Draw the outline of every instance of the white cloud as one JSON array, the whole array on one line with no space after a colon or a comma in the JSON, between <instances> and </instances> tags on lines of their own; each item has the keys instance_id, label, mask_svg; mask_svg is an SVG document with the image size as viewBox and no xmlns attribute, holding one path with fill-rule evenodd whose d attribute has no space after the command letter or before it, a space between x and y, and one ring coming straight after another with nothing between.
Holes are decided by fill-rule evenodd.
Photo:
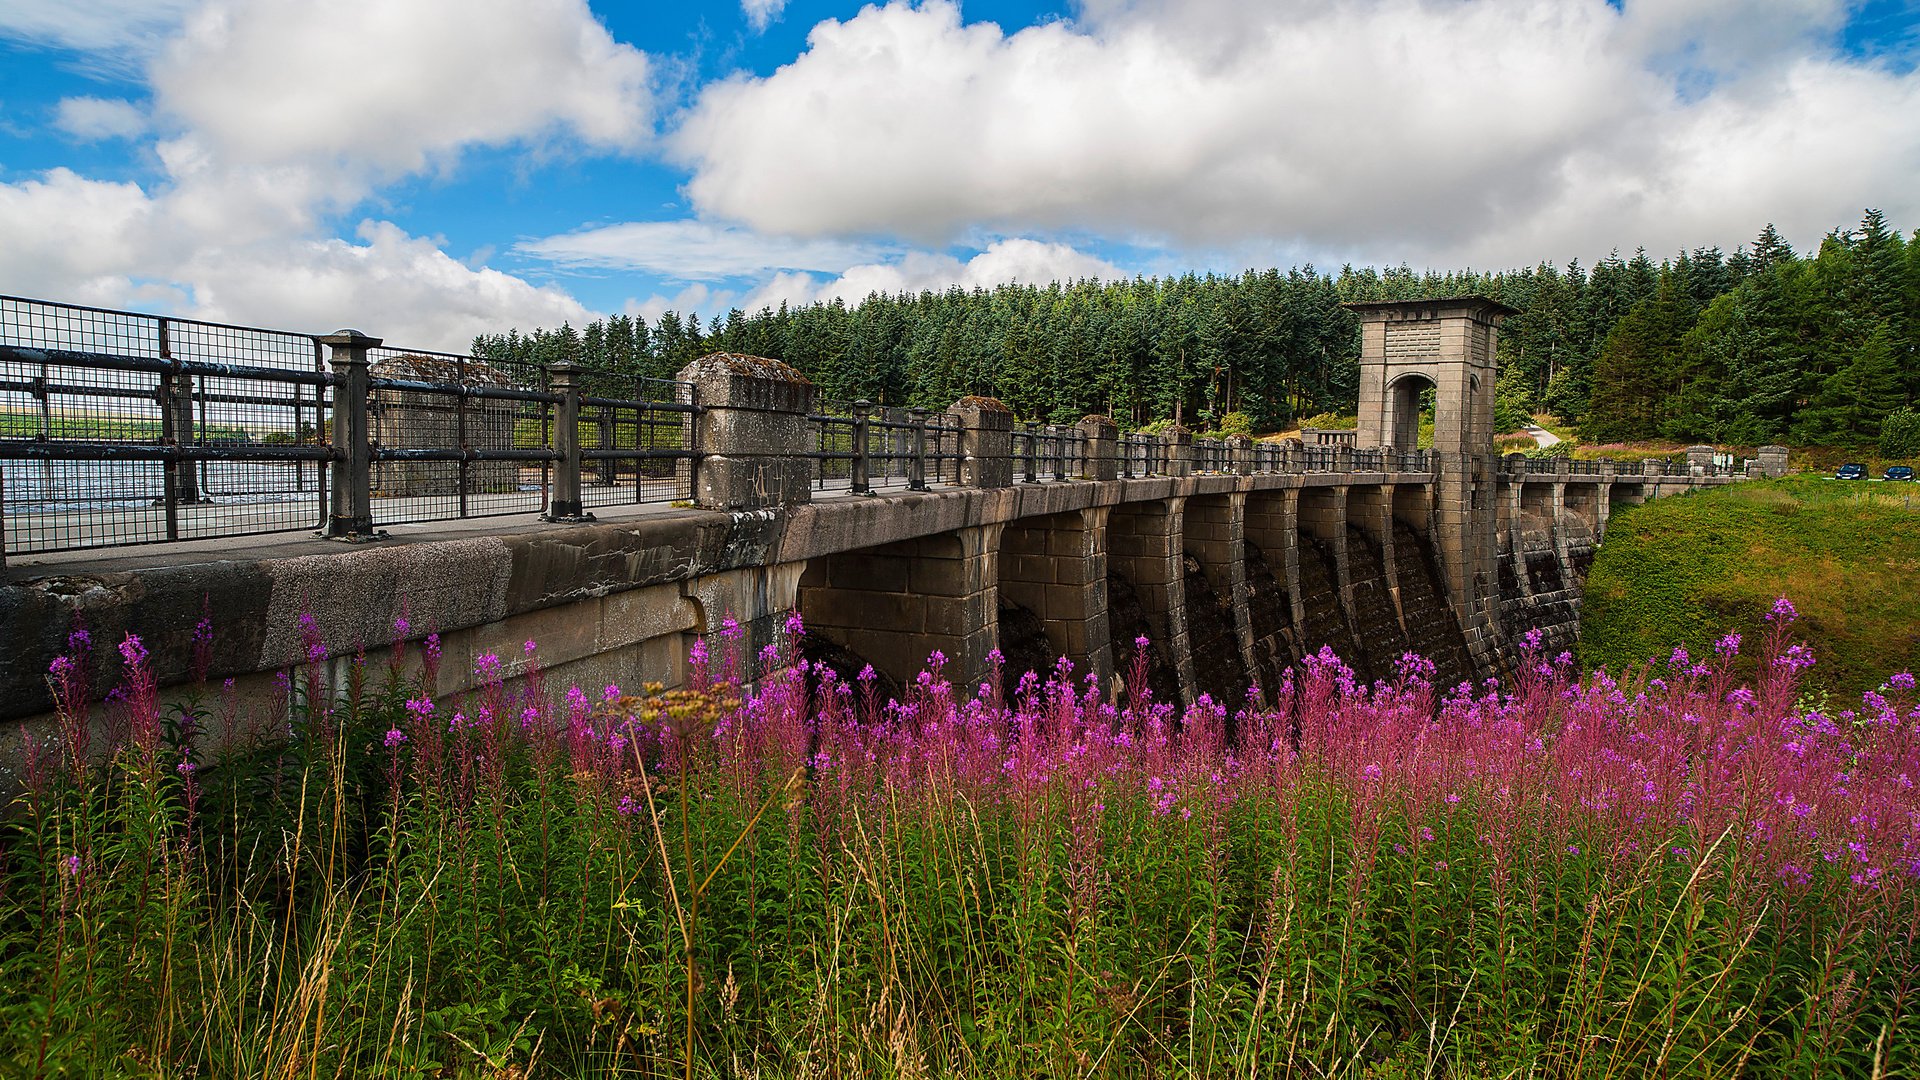
<instances>
[{"instance_id":1,"label":"white cloud","mask_svg":"<svg viewBox=\"0 0 1920 1080\"><path fill-rule=\"evenodd\" d=\"M624 306L624 313L654 321L670 309L682 315L700 315L705 320L732 307L735 293L729 290L715 290L705 283L695 281L671 297L659 294L652 295L643 300L631 300Z\"/></svg>"},{"instance_id":2,"label":"white cloud","mask_svg":"<svg viewBox=\"0 0 1920 1080\"><path fill-rule=\"evenodd\" d=\"M685 189L698 214L785 235L893 235L938 248L975 231L1028 236L1080 232L1189 251L1229 250L1265 262L1304 256L1500 266L1626 247L1738 242L1772 219L1795 235L1814 235L1877 204L1896 219L1920 216L1916 74L1837 56L1829 39L1845 13L1838 0L1798 0L1760 7L1731 0L1634 1L1621 11L1600 0L1288 0L1262 5L1223 0L1086 0L1080 18L1004 33L994 24L966 23L950 0L896 3L814 27L806 53L767 77L741 75L705 87L670 143L693 174ZM1844 154L1815 161L1805 153L1843 138L1853 140ZM780 183L767 183L768 162L778 162Z\"/></svg>"},{"instance_id":3,"label":"white cloud","mask_svg":"<svg viewBox=\"0 0 1920 1080\"><path fill-rule=\"evenodd\" d=\"M214 0L195 13L152 71L157 107L228 165L269 167L295 165L387 178L426 169L469 145L535 142L563 133L597 149L633 150L649 139L652 121L647 55L613 40L582 0L334 0Z\"/></svg>"},{"instance_id":4,"label":"white cloud","mask_svg":"<svg viewBox=\"0 0 1920 1080\"><path fill-rule=\"evenodd\" d=\"M451 258L435 242L380 221L362 223L354 240L329 235L328 220L404 174L454 167L461 151L471 146L573 146L623 153L642 146L653 134L648 57L614 40L581 0L332 0L211 0L196 10L151 67L154 124L168 135L152 146L163 175L152 184L107 183L61 169L0 188L0 290L122 306L157 298L179 314L306 330L335 328L343 322L419 347L461 348L476 331L589 319L592 314L565 292ZM70 97L59 107L58 124L73 135L132 135L146 118L130 103ZM76 31L63 41L76 48L127 48L125 39ZM0 29L26 25L15 0L1 0ZM115 5L85 0L82 12L106 11Z\"/></svg>"},{"instance_id":5,"label":"white cloud","mask_svg":"<svg viewBox=\"0 0 1920 1080\"><path fill-rule=\"evenodd\" d=\"M879 250L869 245L836 241L781 238L699 221L630 222L590 228L515 245L518 252L563 266L638 269L680 280L706 280L752 274L767 270L817 270L833 272L878 256Z\"/></svg>"},{"instance_id":6,"label":"white cloud","mask_svg":"<svg viewBox=\"0 0 1920 1080\"><path fill-rule=\"evenodd\" d=\"M808 274L778 273L739 305L748 312L778 305L783 299L793 305L838 297L853 304L873 293L915 293L926 290L941 291L953 285L968 289L1018 282L1042 285L1085 278L1126 279L1126 272L1106 261L1063 244L1042 242L1023 237L998 240L965 262L946 254L916 251L889 262L871 263L850 267L837 278L823 282Z\"/></svg>"},{"instance_id":7,"label":"white cloud","mask_svg":"<svg viewBox=\"0 0 1920 1080\"><path fill-rule=\"evenodd\" d=\"M180 315L322 333L347 322L403 345L459 350L477 333L515 324L526 326L584 322L592 314L561 290L536 286L496 270L468 268L431 243L384 222L362 223L357 242L336 238L272 235L249 239L200 232L171 192L153 196L134 184L96 181L59 168L43 178L0 186L0 277L0 291L115 307L140 307L155 302Z\"/></svg>"},{"instance_id":8,"label":"white cloud","mask_svg":"<svg viewBox=\"0 0 1920 1080\"><path fill-rule=\"evenodd\" d=\"M145 132L147 123L144 111L129 101L88 96L63 98L57 105L54 122L55 126L70 135L86 141L132 138Z\"/></svg>"},{"instance_id":9,"label":"white cloud","mask_svg":"<svg viewBox=\"0 0 1920 1080\"><path fill-rule=\"evenodd\" d=\"M787 0L741 0L741 8L749 23L757 31L764 30L772 21L779 17L786 5Z\"/></svg>"}]
</instances>

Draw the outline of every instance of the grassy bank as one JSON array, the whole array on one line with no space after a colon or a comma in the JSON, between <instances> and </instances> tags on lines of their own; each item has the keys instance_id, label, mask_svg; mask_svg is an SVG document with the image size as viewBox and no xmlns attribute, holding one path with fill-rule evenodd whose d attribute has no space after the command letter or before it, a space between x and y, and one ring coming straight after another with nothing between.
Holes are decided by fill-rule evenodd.
<instances>
[{"instance_id":1,"label":"grassy bank","mask_svg":"<svg viewBox=\"0 0 1920 1080\"><path fill-rule=\"evenodd\" d=\"M1806 678L1810 688L1848 694L1873 687L1887 673L1920 665L1920 491L1899 485L1841 483L1808 476L1792 476L1776 481L1753 482L1654 502L1614 515L1588 580L1581 626L1581 659L1588 665L1605 664L1615 671L1678 644L1701 656L1725 632L1759 633L1774 596L1795 596L1802 612L1801 630L1820 660Z\"/></svg>"}]
</instances>

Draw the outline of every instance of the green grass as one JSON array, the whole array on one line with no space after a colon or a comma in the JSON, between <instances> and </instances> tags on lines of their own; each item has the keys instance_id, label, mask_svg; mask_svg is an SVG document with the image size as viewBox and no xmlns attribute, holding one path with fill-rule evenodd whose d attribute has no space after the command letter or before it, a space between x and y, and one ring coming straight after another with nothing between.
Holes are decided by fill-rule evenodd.
<instances>
[{"instance_id":1,"label":"green grass","mask_svg":"<svg viewBox=\"0 0 1920 1080\"><path fill-rule=\"evenodd\" d=\"M1765 625L1763 617L1775 596L1789 595L1803 615L1798 628L1819 657L1807 683L1813 689L1847 694L1876 686L1887 673L1920 667L1920 491L1897 485L1846 484L1808 476L1791 476L1658 500L1614 514L1588 579L1581 621L1581 660L1618 670L1679 643L1699 657L1730 629L1755 639Z\"/></svg>"}]
</instances>

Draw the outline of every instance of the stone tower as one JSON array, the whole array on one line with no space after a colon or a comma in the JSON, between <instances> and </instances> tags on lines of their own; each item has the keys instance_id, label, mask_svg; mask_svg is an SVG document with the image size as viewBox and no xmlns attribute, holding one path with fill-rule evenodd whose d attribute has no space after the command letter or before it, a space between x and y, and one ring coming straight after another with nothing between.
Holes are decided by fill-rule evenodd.
<instances>
[{"instance_id":1,"label":"stone tower","mask_svg":"<svg viewBox=\"0 0 1920 1080\"><path fill-rule=\"evenodd\" d=\"M1499 669L1496 515L1493 510L1497 468L1493 447L1495 351L1499 323L1514 310L1484 297L1471 297L1348 304L1362 320L1357 446L1416 450L1423 392L1431 388L1435 393L1432 504L1433 539L1452 606L1482 672Z\"/></svg>"}]
</instances>

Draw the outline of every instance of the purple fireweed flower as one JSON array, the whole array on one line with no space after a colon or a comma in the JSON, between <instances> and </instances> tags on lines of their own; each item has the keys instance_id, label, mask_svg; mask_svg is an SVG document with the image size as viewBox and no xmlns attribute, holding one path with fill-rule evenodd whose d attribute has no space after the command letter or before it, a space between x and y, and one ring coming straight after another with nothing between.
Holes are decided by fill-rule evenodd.
<instances>
[{"instance_id":1,"label":"purple fireweed flower","mask_svg":"<svg viewBox=\"0 0 1920 1080\"><path fill-rule=\"evenodd\" d=\"M603 702L611 703L617 700L621 697L621 692L619 687L615 684L608 684L604 689L602 693L602 698Z\"/></svg>"},{"instance_id":2,"label":"purple fireweed flower","mask_svg":"<svg viewBox=\"0 0 1920 1080\"><path fill-rule=\"evenodd\" d=\"M856 679L861 682L870 684L877 679L877 674L871 664L866 664L857 675Z\"/></svg>"},{"instance_id":3,"label":"purple fireweed flower","mask_svg":"<svg viewBox=\"0 0 1920 1080\"><path fill-rule=\"evenodd\" d=\"M999 666L1005 663L1005 658L1000 649L996 648L990 650L986 658L988 663L993 666Z\"/></svg>"},{"instance_id":4,"label":"purple fireweed flower","mask_svg":"<svg viewBox=\"0 0 1920 1080\"><path fill-rule=\"evenodd\" d=\"M639 812L640 804L632 795L623 795L617 805L617 812L622 816L631 816Z\"/></svg>"},{"instance_id":5,"label":"purple fireweed flower","mask_svg":"<svg viewBox=\"0 0 1920 1080\"><path fill-rule=\"evenodd\" d=\"M437 664L441 656L442 647L439 633L435 632L428 635L424 643L424 650L429 664Z\"/></svg>"},{"instance_id":6,"label":"purple fireweed flower","mask_svg":"<svg viewBox=\"0 0 1920 1080\"><path fill-rule=\"evenodd\" d=\"M386 732L383 741L385 747L391 750L396 748L408 741L407 735L396 727Z\"/></svg>"},{"instance_id":7,"label":"purple fireweed flower","mask_svg":"<svg viewBox=\"0 0 1920 1080\"><path fill-rule=\"evenodd\" d=\"M393 629L397 638L404 639L410 635L411 627L410 621L403 615L395 618L393 624Z\"/></svg>"},{"instance_id":8,"label":"purple fireweed flower","mask_svg":"<svg viewBox=\"0 0 1920 1080\"><path fill-rule=\"evenodd\" d=\"M79 855L75 854L66 857L61 864L63 872L70 877L78 877L82 868L82 861Z\"/></svg>"},{"instance_id":9,"label":"purple fireweed flower","mask_svg":"<svg viewBox=\"0 0 1920 1080\"><path fill-rule=\"evenodd\" d=\"M136 667L144 663L148 657L148 653L141 640L138 636L128 633L117 649L127 667Z\"/></svg>"},{"instance_id":10,"label":"purple fireweed flower","mask_svg":"<svg viewBox=\"0 0 1920 1080\"><path fill-rule=\"evenodd\" d=\"M721 633L722 637L728 640L738 639L742 634L741 625L735 617L730 614L723 618Z\"/></svg>"},{"instance_id":11,"label":"purple fireweed flower","mask_svg":"<svg viewBox=\"0 0 1920 1080\"><path fill-rule=\"evenodd\" d=\"M1768 621L1777 622L1783 625L1794 621L1797 617L1797 610L1790 600L1784 594L1775 600L1770 610L1765 617Z\"/></svg>"},{"instance_id":12,"label":"purple fireweed flower","mask_svg":"<svg viewBox=\"0 0 1920 1080\"><path fill-rule=\"evenodd\" d=\"M1742 637L1738 632L1729 632L1717 641L1715 647L1717 653L1723 657L1730 657L1738 653L1741 645Z\"/></svg>"},{"instance_id":13,"label":"purple fireweed flower","mask_svg":"<svg viewBox=\"0 0 1920 1080\"><path fill-rule=\"evenodd\" d=\"M1915 678L1911 673L1901 672L1888 677L1887 686L1892 689L1913 689L1915 685Z\"/></svg>"},{"instance_id":14,"label":"purple fireweed flower","mask_svg":"<svg viewBox=\"0 0 1920 1080\"><path fill-rule=\"evenodd\" d=\"M75 625L70 631L67 638L67 651L74 655L83 655L92 649L91 634L85 629L84 625Z\"/></svg>"},{"instance_id":15,"label":"purple fireweed flower","mask_svg":"<svg viewBox=\"0 0 1920 1080\"><path fill-rule=\"evenodd\" d=\"M487 682L496 682L502 679L502 662L496 653L481 653L475 660L474 674Z\"/></svg>"},{"instance_id":16,"label":"purple fireweed flower","mask_svg":"<svg viewBox=\"0 0 1920 1080\"><path fill-rule=\"evenodd\" d=\"M784 624L785 633L791 638L800 638L804 633L804 622L800 612L796 610L789 612Z\"/></svg>"},{"instance_id":17,"label":"purple fireweed flower","mask_svg":"<svg viewBox=\"0 0 1920 1080\"><path fill-rule=\"evenodd\" d=\"M532 639L527 639L523 645L523 654L529 657L533 656L536 652L538 648L536 641Z\"/></svg>"},{"instance_id":18,"label":"purple fireweed flower","mask_svg":"<svg viewBox=\"0 0 1920 1080\"><path fill-rule=\"evenodd\" d=\"M1538 628L1532 628L1522 635L1521 646L1524 652L1530 653L1539 651L1543 645L1544 637L1542 630Z\"/></svg>"},{"instance_id":19,"label":"purple fireweed flower","mask_svg":"<svg viewBox=\"0 0 1920 1080\"><path fill-rule=\"evenodd\" d=\"M197 769L194 763L187 759L183 758L175 767L176 773L183 777L191 777Z\"/></svg>"}]
</instances>

